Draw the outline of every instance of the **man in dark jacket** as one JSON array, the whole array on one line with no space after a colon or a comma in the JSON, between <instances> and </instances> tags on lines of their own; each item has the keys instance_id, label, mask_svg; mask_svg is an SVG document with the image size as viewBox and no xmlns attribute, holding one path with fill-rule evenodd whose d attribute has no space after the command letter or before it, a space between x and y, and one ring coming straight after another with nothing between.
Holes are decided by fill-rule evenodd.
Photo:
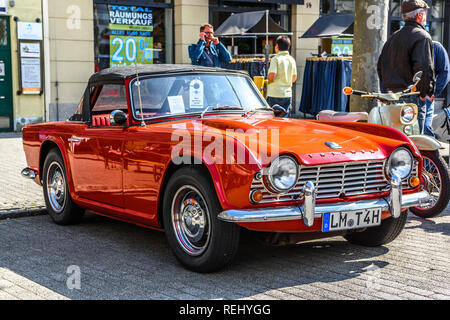
<instances>
[{"instance_id":1,"label":"man in dark jacket","mask_svg":"<svg viewBox=\"0 0 450 320\"><path fill-rule=\"evenodd\" d=\"M198 65L212 67L221 67L222 63L231 61L232 59L231 55L223 44L219 40L217 37L214 37L214 33L213 26L209 24L206 24L200 27L200 38L197 44L191 44L188 48L189 56L191 59L193 65Z\"/></svg>"},{"instance_id":2,"label":"man in dark jacket","mask_svg":"<svg viewBox=\"0 0 450 320\"><path fill-rule=\"evenodd\" d=\"M435 89L435 79L433 61L433 43L431 37L424 27L426 25L427 11L429 7L425 1L421 0L411 0L407 1L403 1L401 7L402 17L405 22L405 26L390 37L384 46L378 61L378 74L383 87L388 91L398 92L406 89L412 82L414 74L419 71L423 71L422 80L417 84L417 89L420 93L419 98L412 96L407 100L418 105L419 110L418 119L420 129L423 133L426 110L425 100L427 96L429 97L433 96Z\"/></svg>"},{"instance_id":3,"label":"man in dark jacket","mask_svg":"<svg viewBox=\"0 0 450 320\"><path fill-rule=\"evenodd\" d=\"M434 101L435 97L439 97L444 90L447 85L450 81L450 64L448 55L445 48L438 41L433 41L434 47L434 64L436 80L436 89L434 95L435 96L427 97L426 102L426 115L424 127L424 134L435 137L432 125L434 112Z\"/></svg>"}]
</instances>

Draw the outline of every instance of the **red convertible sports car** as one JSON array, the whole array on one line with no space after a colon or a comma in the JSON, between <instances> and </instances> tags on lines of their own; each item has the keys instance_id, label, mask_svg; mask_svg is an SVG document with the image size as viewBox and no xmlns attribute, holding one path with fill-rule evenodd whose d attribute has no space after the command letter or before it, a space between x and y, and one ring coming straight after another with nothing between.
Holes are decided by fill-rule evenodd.
<instances>
[{"instance_id":1,"label":"red convertible sports car","mask_svg":"<svg viewBox=\"0 0 450 320\"><path fill-rule=\"evenodd\" d=\"M396 130L379 125L358 123L309 121L276 117L247 74L243 72L186 65L147 65L110 68L92 75L76 111L67 121L27 125L23 130L23 143L28 166L21 173L42 185L48 213L55 223L65 225L79 222L85 210L165 232L168 242L176 257L185 267L200 272L216 271L232 260L238 249L240 231L244 228L258 232L274 242L292 242L341 235L352 243L370 246L383 245L395 239L404 228L408 207L426 205L430 196L422 187L422 161L420 153L408 137Z\"/></svg>"}]
</instances>

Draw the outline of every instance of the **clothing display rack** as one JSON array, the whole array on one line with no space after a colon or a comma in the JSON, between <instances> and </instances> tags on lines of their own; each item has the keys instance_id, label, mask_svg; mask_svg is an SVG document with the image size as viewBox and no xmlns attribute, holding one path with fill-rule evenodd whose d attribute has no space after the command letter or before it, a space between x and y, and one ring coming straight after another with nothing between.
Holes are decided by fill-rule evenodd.
<instances>
[{"instance_id":1,"label":"clothing display rack","mask_svg":"<svg viewBox=\"0 0 450 320\"><path fill-rule=\"evenodd\" d=\"M243 70L248 72L251 78L255 76L261 76L266 77L266 58L264 57L239 56L234 58L230 62L221 64L223 68L237 70ZM270 57L269 62L270 64Z\"/></svg>"},{"instance_id":2,"label":"clothing display rack","mask_svg":"<svg viewBox=\"0 0 450 320\"><path fill-rule=\"evenodd\" d=\"M352 65L352 58L349 56L337 56L323 57L319 56L317 57L310 57L306 58L306 64L303 79L303 86L300 106L299 111L305 114L317 115L322 110L331 110L343 112L348 111L348 97L342 93L343 87L350 86Z\"/></svg>"}]
</instances>

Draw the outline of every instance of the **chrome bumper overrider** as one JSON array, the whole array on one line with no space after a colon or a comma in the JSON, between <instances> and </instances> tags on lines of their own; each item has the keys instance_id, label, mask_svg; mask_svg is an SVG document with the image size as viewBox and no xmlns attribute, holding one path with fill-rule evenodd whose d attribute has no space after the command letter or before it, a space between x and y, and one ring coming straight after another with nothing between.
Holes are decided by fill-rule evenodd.
<instances>
[{"instance_id":1,"label":"chrome bumper overrider","mask_svg":"<svg viewBox=\"0 0 450 320\"><path fill-rule=\"evenodd\" d=\"M415 206L427 206L430 200L430 196L428 192L424 190L416 193L403 195L401 179L397 177L392 177L390 182L391 186L391 191L389 197L377 199L343 203L316 204L316 193L314 182L307 181L303 190L304 196L304 200L303 204L298 206L267 208L247 209L234 209L221 212L217 217L221 220L229 222L267 222L274 221L303 220L307 227L312 227L315 218L321 218L324 213L331 212L339 212L377 208L381 208L382 211L389 211L394 218L398 218L401 214L401 210L407 208Z\"/></svg>"}]
</instances>

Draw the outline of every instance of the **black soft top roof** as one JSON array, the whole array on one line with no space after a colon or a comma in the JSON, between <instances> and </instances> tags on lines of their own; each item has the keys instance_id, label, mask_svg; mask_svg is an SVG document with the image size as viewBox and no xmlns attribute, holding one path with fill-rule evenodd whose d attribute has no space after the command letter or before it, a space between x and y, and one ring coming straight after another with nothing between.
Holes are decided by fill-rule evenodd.
<instances>
[{"instance_id":1,"label":"black soft top roof","mask_svg":"<svg viewBox=\"0 0 450 320\"><path fill-rule=\"evenodd\" d=\"M223 69L183 64L147 64L149 65L126 66L114 67L103 70L92 75L89 80L89 86L105 83L124 83L125 79L136 77L136 69L137 69L139 76L148 75L166 74L182 72L226 72L244 74L248 75L248 73L244 71Z\"/></svg>"}]
</instances>

